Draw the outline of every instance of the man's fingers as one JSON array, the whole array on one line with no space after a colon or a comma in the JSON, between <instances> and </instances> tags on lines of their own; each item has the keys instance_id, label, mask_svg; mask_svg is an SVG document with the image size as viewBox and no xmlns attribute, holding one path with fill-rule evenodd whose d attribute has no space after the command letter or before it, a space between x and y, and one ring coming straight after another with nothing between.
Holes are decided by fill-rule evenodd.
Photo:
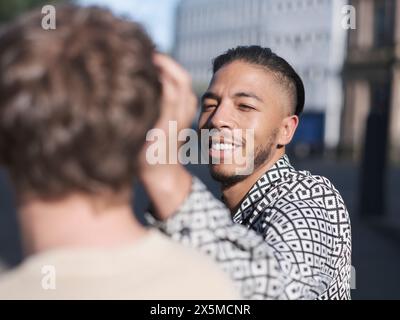
<instances>
[{"instance_id":1,"label":"man's fingers","mask_svg":"<svg viewBox=\"0 0 400 320\"><path fill-rule=\"evenodd\" d=\"M178 121L181 127L189 127L196 114L197 104L197 98L192 89L191 84L191 77L182 67L171 58L165 55L156 53L153 59L155 64L161 69L160 79L163 87L163 108L162 112L167 120L174 120Z\"/></svg>"},{"instance_id":2,"label":"man's fingers","mask_svg":"<svg viewBox=\"0 0 400 320\"><path fill-rule=\"evenodd\" d=\"M159 53L155 53L153 57L153 61L160 69L162 74L166 77L172 80L175 84L179 85L190 86L191 88L191 78L187 71L177 63L171 58L165 55Z\"/></svg>"}]
</instances>

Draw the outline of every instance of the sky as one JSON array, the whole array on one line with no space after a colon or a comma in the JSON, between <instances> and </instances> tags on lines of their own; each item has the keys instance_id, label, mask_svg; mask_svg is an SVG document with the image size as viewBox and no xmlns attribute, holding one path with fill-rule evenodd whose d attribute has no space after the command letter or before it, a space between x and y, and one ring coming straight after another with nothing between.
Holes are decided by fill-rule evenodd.
<instances>
[{"instance_id":1,"label":"sky","mask_svg":"<svg viewBox=\"0 0 400 320\"><path fill-rule=\"evenodd\" d=\"M122 14L139 22L144 26L155 42L159 50L166 52L168 52L172 49L174 34L174 24L175 10L177 3L181 0L79 0L78 2L83 5L97 5L104 6L110 9L115 13L120 15Z\"/></svg>"}]
</instances>

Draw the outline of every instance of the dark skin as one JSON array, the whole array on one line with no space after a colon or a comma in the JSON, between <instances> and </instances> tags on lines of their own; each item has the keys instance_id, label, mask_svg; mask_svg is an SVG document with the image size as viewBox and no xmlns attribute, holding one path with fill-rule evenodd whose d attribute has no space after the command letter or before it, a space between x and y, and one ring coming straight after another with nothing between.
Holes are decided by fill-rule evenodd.
<instances>
[{"instance_id":1,"label":"dark skin","mask_svg":"<svg viewBox=\"0 0 400 320\"><path fill-rule=\"evenodd\" d=\"M222 190L225 201L231 211L235 210L237 206L256 181L284 155L286 145L291 141L298 124L298 117L293 115L293 99L286 88L278 80L275 74L264 68L241 61L235 61L224 66L216 72L207 91L203 96L202 103L202 111L199 121L199 128L216 129L222 132L250 128L254 130L254 149L256 159L258 153L264 152L264 155L260 155L262 161L256 165L253 172L235 184L222 184ZM238 165L237 163L227 164L212 164L210 168L211 172L220 177L228 178L234 175ZM239 152L245 153L246 141L242 145L230 150L216 152L211 148L210 153L214 156L224 156L228 153Z\"/></svg>"}]
</instances>

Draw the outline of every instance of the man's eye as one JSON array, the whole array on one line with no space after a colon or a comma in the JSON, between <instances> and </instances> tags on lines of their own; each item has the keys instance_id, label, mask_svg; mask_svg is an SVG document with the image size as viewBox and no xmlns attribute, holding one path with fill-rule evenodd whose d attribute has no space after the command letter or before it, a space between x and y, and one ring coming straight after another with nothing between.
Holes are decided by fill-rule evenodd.
<instances>
[{"instance_id":1,"label":"man's eye","mask_svg":"<svg viewBox=\"0 0 400 320\"><path fill-rule=\"evenodd\" d=\"M218 107L214 104L203 104L203 110L208 110L214 108Z\"/></svg>"},{"instance_id":2,"label":"man's eye","mask_svg":"<svg viewBox=\"0 0 400 320\"><path fill-rule=\"evenodd\" d=\"M243 104L240 104L239 107L239 109L246 111L255 110L255 108L251 106Z\"/></svg>"}]
</instances>

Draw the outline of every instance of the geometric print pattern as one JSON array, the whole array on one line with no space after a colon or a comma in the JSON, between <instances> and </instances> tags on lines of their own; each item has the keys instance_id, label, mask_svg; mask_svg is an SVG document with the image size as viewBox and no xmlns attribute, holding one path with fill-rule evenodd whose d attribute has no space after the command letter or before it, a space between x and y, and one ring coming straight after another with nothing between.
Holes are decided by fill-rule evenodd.
<instances>
[{"instance_id":1,"label":"geometric print pattern","mask_svg":"<svg viewBox=\"0 0 400 320\"><path fill-rule=\"evenodd\" d=\"M214 259L231 277L244 299L350 299L351 249L351 231L349 215L341 196L328 179L320 176L315 176L306 171L296 171L291 165L288 158L285 154L275 165L258 180L242 201L237 211L232 217L228 209L210 193L201 181L194 176L191 193L182 206L174 215L165 221L158 221L147 214L148 221L178 242L197 248Z\"/></svg>"},{"instance_id":2,"label":"geometric print pattern","mask_svg":"<svg viewBox=\"0 0 400 320\"><path fill-rule=\"evenodd\" d=\"M233 221L252 229L265 238L266 242L278 252L283 265L290 261L289 265L296 265L304 277L311 277L318 273L322 275L321 279L327 279L328 283L323 283L320 288L325 288L318 296L318 298L330 299L350 299L351 251L351 231L349 215L342 198L329 180L320 176L314 176L306 171L296 171L285 154L270 170L261 177L249 192L233 217Z\"/></svg>"}]
</instances>

